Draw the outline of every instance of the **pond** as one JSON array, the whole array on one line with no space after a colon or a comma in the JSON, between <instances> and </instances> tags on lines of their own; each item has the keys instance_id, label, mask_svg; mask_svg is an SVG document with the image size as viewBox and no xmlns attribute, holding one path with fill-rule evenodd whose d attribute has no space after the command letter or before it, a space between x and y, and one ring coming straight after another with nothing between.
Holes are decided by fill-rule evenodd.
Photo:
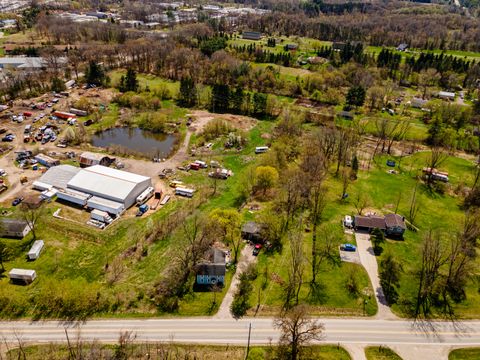
<instances>
[{"instance_id":1,"label":"pond","mask_svg":"<svg viewBox=\"0 0 480 360\"><path fill-rule=\"evenodd\" d=\"M166 158L171 154L176 140L176 136L162 133L154 133L150 131L137 128L120 127L110 129L97 133L92 136L92 144L97 147L101 147L105 148L113 146L118 146L136 153L140 153L149 157L153 157Z\"/></svg>"}]
</instances>

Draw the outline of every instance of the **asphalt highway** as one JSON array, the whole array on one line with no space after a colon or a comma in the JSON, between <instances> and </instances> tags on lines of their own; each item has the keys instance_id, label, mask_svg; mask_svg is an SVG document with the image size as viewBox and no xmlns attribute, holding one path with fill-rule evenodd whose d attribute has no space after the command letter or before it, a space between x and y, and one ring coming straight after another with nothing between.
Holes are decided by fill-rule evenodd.
<instances>
[{"instance_id":1,"label":"asphalt highway","mask_svg":"<svg viewBox=\"0 0 480 360\"><path fill-rule=\"evenodd\" d=\"M252 323L251 344L267 344L278 340L279 332L274 328L272 318L257 318L237 320L202 318L184 318L182 319L137 319L93 320L82 323L68 323L53 321L38 321L34 322L22 321L0 322L0 342L17 343L17 337L28 343L66 342L65 328L67 328L70 339L80 336L84 341L116 342L122 332L129 331L136 336L138 342L150 341L154 342L165 341L172 341L186 343L235 344L246 345L249 323ZM425 323L414 323L410 321L396 320L338 319L319 319L325 325L324 338L320 341L325 343L356 344L405 345L472 346L480 346L480 321L454 323L441 322Z\"/></svg>"}]
</instances>

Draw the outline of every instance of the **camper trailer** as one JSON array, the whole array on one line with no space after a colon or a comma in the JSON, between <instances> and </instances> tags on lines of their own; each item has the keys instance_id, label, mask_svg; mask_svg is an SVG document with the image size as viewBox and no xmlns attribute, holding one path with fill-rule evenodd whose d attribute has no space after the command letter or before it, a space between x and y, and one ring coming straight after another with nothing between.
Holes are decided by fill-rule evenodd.
<instances>
[{"instance_id":1,"label":"camper trailer","mask_svg":"<svg viewBox=\"0 0 480 360\"><path fill-rule=\"evenodd\" d=\"M193 195L195 190L193 189L186 188L182 187L177 187L175 190L175 194L178 195L191 198Z\"/></svg>"},{"instance_id":2,"label":"camper trailer","mask_svg":"<svg viewBox=\"0 0 480 360\"><path fill-rule=\"evenodd\" d=\"M154 195L154 189L153 187L149 187L139 195L136 199L136 203L137 205L141 205L143 204Z\"/></svg>"}]
</instances>

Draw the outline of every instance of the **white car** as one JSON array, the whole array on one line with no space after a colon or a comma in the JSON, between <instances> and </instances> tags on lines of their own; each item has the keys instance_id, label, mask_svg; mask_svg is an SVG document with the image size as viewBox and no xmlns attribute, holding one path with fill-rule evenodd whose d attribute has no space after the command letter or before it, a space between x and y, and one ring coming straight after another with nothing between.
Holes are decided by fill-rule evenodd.
<instances>
[{"instance_id":1,"label":"white car","mask_svg":"<svg viewBox=\"0 0 480 360\"><path fill-rule=\"evenodd\" d=\"M353 221L351 216L347 215L346 215L343 222L345 227L350 228L354 227L353 226Z\"/></svg>"},{"instance_id":2,"label":"white car","mask_svg":"<svg viewBox=\"0 0 480 360\"><path fill-rule=\"evenodd\" d=\"M7 174L5 170L4 169L0 169L0 176L6 176Z\"/></svg>"}]
</instances>

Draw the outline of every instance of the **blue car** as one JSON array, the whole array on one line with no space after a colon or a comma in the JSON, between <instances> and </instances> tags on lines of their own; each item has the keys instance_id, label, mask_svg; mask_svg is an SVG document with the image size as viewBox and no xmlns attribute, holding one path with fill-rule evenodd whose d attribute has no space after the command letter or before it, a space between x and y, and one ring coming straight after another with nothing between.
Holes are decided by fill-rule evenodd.
<instances>
[{"instance_id":1,"label":"blue car","mask_svg":"<svg viewBox=\"0 0 480 360\"><path fill-rule=\"evenodd\" d=\"M340 248L341 250L346 251L355 252L356 250L356 246L352 244L346 243L348 244L341 244Z\"/></svg>"}]
</instances>

